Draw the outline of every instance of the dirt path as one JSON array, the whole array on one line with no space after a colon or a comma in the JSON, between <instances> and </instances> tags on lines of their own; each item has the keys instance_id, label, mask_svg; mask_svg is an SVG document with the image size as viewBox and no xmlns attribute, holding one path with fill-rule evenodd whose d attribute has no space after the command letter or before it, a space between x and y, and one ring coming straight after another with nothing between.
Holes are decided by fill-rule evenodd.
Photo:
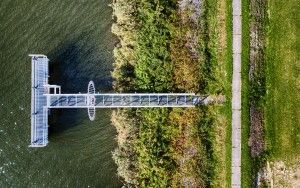
<instances>
[{"instance_id":1,"label":"dirt path","mask_svg":"<svg viewBox=\"0 0 300 188\"><path fill-rule=\"evenodd\" d=\"M232 4L233 10L233 49L233 67L232 90L232 172L231 187L241 187L241 47L242 49L241 40L242 29L241 24L241 0L233 0Z\"/></svg>"}]
</instances>

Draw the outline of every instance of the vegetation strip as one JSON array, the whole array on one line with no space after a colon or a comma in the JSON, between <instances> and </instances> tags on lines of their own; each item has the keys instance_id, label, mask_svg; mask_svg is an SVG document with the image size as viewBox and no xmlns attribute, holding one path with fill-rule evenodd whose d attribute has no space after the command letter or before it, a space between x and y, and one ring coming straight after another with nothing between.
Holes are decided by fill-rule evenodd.
<instances>
[{"instance_id":1,"label":"vegetation strip","mask_svg":"<svg viewBox=\"0 0 300 188\"><path fill-rule=\"evenodd\" d=\"M115 69L113 73L115 80L114 86L117 91L171 92L192 92L204 94L210 93L217 94L226 94L230 99L229 89L230 85L226 77L227 66L226 35L226 21L218 21L219 11L219 6L224 6L228 1L222 1L223 5L215 0L196 1L191 2L183 0L177 2L171 1L122 1L116 0L113 4L114 13L116 21L112 28L113 32L117 35L120 40L114 51L115 61ZM213 186L218 187L223 186L226 179L227 166L224 157L227 153L224 143L227 138L228 125L230 116L227 110L229 103L224 106L207 107L203 106L191 109L147 109L119 110L114 112L112 120L118 131L118 146L113 155L118 167L118 173L124 180L125 185L144 187L156 187L183 186L198 187ZM226 20L226 12L222 12L223 20Z\"/></svg>"},{"instance_id":2,"label":"vegetation strip","mask_svg":"<svg viewBox=\"0 0 300 188\"><path fill-rule=\"evenodd\" d=\"M244 21L243 31L247 34L243 40L243 61L246 66L242 69L243 85L243 110L242 114L243 118L242 145L242 178L245 188L256 184L258 170L264 163L265 150L264 131L264 116L265 106L264 102L265 94L265 73L264 75L265 67L264 68L265 60L265 40L266 18L266 1L261 1L250 0L243 3Z\"/></svg>"},{"instance_id":3,"label":"vegetation strip","mask_svg":"<svg viewBox=\"0 0 300 188\"><path fill-rule=\"evenodd\" d=\"M265 48L266 8L266 0L258 1L254 0L250 0L250 11L251 15L250 22L250 50L249 73L250 95L250 100L249 98L250 105L249 109L250 121L250 136L249 140L250 152L252 158L260 157L263 153L265 149L264 136L264 111L265 103L264 105L265 91Z\"/></svg>"}]
</instances>

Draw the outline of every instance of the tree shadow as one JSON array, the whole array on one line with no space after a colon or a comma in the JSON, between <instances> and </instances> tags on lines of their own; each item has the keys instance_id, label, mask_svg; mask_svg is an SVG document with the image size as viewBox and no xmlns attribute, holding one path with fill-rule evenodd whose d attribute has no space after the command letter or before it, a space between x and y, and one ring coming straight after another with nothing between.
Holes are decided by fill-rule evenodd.
<instances>
[{"instance_id":1,"label":"tree shadow","mask_svg":"<svg viewBox=\"0 0 300 188\"><path fill-rule=\"evenodd\" d=\"M87 91L88 82L91 80L95 81L96 91L107 92L112 90L112 79L110 72L112 68L112 64L110 60L108 62L104 57L104 61L100 56L95 56L95 52L92 45L83 45L80 39L75 42L70 42L63 45L59 48L48 54L49 62L49 83L52 84L60 85L63 93L86 93ZM49 117L49 134L58 134L68 129L78 125L81 125L86 118L88 118L86 110L74 109L51 109Z\"/></svg>"}]
</instances>

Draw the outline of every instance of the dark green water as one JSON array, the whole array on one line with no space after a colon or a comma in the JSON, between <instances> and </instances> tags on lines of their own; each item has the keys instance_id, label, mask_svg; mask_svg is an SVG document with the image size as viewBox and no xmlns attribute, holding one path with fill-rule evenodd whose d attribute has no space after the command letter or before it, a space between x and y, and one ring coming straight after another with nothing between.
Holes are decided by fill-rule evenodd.
<instances>
[{"instance_id":1,"label":"dark green water","mask_svg":"<svg viewBox=\"0 0 300 188\"><path fill-rule=\"evenodd\" d=\"M116 176L116 167L111 157L111 153L116 145L114 138L116 134L114 127L110 123L110 110L97 110L96 119L93 123L89 121L86 110L67 110L55 111L51 112L50 133L50 144L45 148L36 149L28 148L30 137L30 105L31 65L28 53L39 53L47 55L50 60L50 82L62 85L62 92L86 92L88 81L94 80L98 91L107 91L111 89L112 51L115 40L110 31L112 10L108 5L110 0L0 0L0 7L0 150L0 187L120 187L120 183Z\"/></svg>"}]
</instances>

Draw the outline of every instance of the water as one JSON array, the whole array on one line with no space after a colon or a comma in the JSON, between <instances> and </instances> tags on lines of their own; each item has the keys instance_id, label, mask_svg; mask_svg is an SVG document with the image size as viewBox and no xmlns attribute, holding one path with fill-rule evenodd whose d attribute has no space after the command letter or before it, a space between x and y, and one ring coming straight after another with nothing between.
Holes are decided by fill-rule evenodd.
<instances>
[{"instance_id":1,"label":"water","mask_svg":"<svg viewBox=\"0 0 300 188\"><path fill-rule=\"evenodd\" d=\"M97 110L95 122L90 122L87 115L87 110L57 110L51 112L50 129L50 142L47 148L28 148L30 137L30 109L31 65L28 53L41 53L47 55L50 60L50 83L61 84L63 92L86 92L88 80L94 80L98 91L106 92L111 90L112 51L115 40L110 31L112 10L108 5L111 1L105 0L0 0L0 7L0 187L116 187L120 187L120 182L116 176L116 167L111 157L111 153L116 145L115 139L116 132L110 121L110 110Z\"/></svg>"}]
</instances>

